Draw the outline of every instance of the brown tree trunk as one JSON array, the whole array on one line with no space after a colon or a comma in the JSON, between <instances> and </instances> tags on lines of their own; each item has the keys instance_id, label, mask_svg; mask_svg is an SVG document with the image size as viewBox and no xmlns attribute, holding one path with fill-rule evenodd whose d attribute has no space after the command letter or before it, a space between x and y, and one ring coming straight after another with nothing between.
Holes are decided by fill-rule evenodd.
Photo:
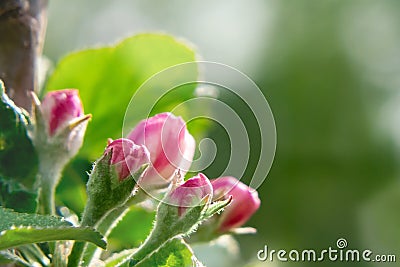
<instances>
[{"instance_id":1,"label":"brown tree trunk","mask_svg":"<svg viewBox=\"0 0 400 267\"><path fill-rule=\"evenodd\" d=\"M46 25L47 19L46 14L47 4L48 0L0 0L0 78L4 83L8 94L14 101L19 106L25 109L29 112L31 111L31 101L28 92L36 89L37 85L37 71L38 59L41 53Z\"/></svg>"}]
</instances>

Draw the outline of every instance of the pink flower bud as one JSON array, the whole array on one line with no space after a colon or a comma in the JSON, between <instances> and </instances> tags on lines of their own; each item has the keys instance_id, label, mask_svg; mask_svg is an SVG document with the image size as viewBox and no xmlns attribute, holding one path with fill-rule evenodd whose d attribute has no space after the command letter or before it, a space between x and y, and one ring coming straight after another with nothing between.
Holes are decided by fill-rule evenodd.
<instances>
[{"instance_id":1,"label":"pink flower bud","mask_svg":"<svg viewBox=\"0 0 400 267\"><path fill-rule=\"evenodd\" d=\"M112 153L110 163L114 167L120 182L132 174L136 173L140 168L143 165L150 162L150 156L148 151L146 147L142 145L136 145L135 143L128 139L121 138L114 141L109 144L106 149L104 153Z\"/></svg>"},{"instance_id":2,"label":"pink flower bud","mask_svg":"<svg viewBox=\"0 0 400 267\"><path fill-rule=\"evenodd\" d=\"M172 190L172 191L167 199L168 203L172 205L178 206L178 216L182 216L186 211L189 207L193 207L198 205L201 203L202 199L209 195L211 200L212 194L212 187L210 181L204 174L200 173L198 175L191 178L181 185Z\"/></svg>"},{"instance_id":3,"label":"pink flower bud","mask_svg":"<svg viewBox=\"0 0 400 267\"><path fill-rule=\"evenodd\" d=\"M170 113L162 113L152 117L141 121L132 131L127 137L136 143L144 145L148 148L152 165L140 181L139 184L146 189L157 188L162 188L167 186L176 170L180 169L182 173L187 173L194 155L195 147L195 140L186 129L186 125L181 117L177 117Z\"/></svg>"},{"instance_id":4,"label":"pink flower bud","mask_svg":"<svg viewBox=\"0 0 400 267\"><path fill-rule=\"evenodd\" d=\"M83 111L83 107L77 90L69 89L53 91L46 94L40 106L43 118L46 125L49 136L53 136L57 133L65 128L71 121L80 117L84 115Z\"/></svg>"},{"instance_id":5,"label":"pink flower bud","mask_svg":"<svg viewBox=\"0 0 400 267\"><path fill-rule=\"evenodd\" d=\"M214 193L214 199L226 199L230 196L232 196L232 201L230 205L228 205L222 213L219 219L219 232L225 232L231 229L236 228L241 226L253 215L260 205L260 200L257 191L249 187L233 177L228 176L226 177L221 177L217 179L210 181L213 187Z\"/></svg>"}]
</instances>

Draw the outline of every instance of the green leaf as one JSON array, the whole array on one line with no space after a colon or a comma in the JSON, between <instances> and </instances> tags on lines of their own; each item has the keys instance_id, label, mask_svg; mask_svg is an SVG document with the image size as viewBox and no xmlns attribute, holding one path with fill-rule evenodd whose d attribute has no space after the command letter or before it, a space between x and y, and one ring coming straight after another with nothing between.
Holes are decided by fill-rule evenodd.
<instances>
[{"instance_id":1,"label":"green leaf","mask_svg":"<svg viewBox=\"0 0 400 267\"><path fill-rule=\"evenodd\" d=\"M47 228L25 227L16 227L5 230L0 233L0 249L5 249L22 245L26 244L50 241L63 240L75 240L86 241L91 242L104 249L106 248L106 244L102 237L99 233L88 227L52 227Z\"/></svg>"},{"instance_id":2,"label":"green leaf","mask_svg":"<svg viewBox=\"0 0 400 267\"><path fill-rule=\"evenodd\" d=\"M4 178L16 180L29 187L33 185L37 169L38 159L32 143L27 133L27 128L29 124L29 117L9 99L5 92L4 85L0 79L0 175Z\"/></svg>"},{"instance_id":3,"label":"green leaf","mask_svg":"<svg viewBox=\"0 0 400 267\"><path fill-rule=\"evenodd\" d=\"M72 225L61 217L47 215L31 214L23 213L19 213L12 210L0 207L0 232L9 229L13 226L39 227L45 228L48 227L57 227L70 226Z\"/></svg>"},{"instance_id":4,"label":"green leaf","mask_svg":"<svg viewBox=\"0 0 400 267\"><path fill-rule=\"evenodd\" d=\"M22 213L18 213L11 210L0 207L0 250L22 245L32 243L60 240L81 240L91 242L102 248L106 248L106 244L99 233L88 227L74 227L68 222L61 217L47 215L43 215Z\"/></svg>"},{"instance_id":5,"label":"green leaf","mask_svg":"<svg viewBox=\"0 0 400 267\"><path fill-rule=\"evenodd\" d=\"M134 266L139 267L161 266L165 267L186 266L193 266L194 260L193 253L186 243L181 239L176 238L170 241L165 244L157 251Z\"/></svg>"},{"instance_id":6,"label":"green leaf","mask_svg":"<svg viewBox=\"0 0 400 267\"><path fill-rule=\"evenodd\" d=\"M195 54L193 50L184 44L170 36L162 34L141 34L126 39L114 46L86 50L70 54L61 60L50 78L46 87L47 91L65 88L79 88L86 114L91 113L94 117L87 127L85 142L79 155L93 160L103 153L107 138L117 138L121 137L125 112L133 95L142 84L153 75L169 67L186 62L191 62L195 60ZM132 127L140 120L149 116L147 106L157 105L152 112L169 111L176 105L192 97L195 85L182 86L176 91L159 101L158 100L166 91L179 84L185 79L197 80L197 65L193 64L184 71L170 75L152 83L151 92L144 92L140 101L134 103L133 112L129 112L127 127Z\"/></svg>"},{"instance_id":7,"label":"green leaf","mask_svg":"<svg viewBox=\"0 0 400 267\"><path fill-rule=\"evenodd\" d=\"M132 261L128 261L121 265L122 266L148 267L156 266L160 267L191 266L202 266L200 262L195 258L192 251L188 245L180 238L174 238L165 243L165 244L156 251L136 264Z\"/></svg>"},{"instance_id":8,"label":"green leaf","mask_svg":"<svg viewBox=\"0 0 400 267\"><path fill-rule=\"evenodd\" d=\"M19 183L15 181L3 179L0 176L0 205L7 208L11 208L16 211L21 212L34 213L36 209L37 203L37 195L38 195L37 191L29 190L27 189Z\"/></svg>"}]
</instances>

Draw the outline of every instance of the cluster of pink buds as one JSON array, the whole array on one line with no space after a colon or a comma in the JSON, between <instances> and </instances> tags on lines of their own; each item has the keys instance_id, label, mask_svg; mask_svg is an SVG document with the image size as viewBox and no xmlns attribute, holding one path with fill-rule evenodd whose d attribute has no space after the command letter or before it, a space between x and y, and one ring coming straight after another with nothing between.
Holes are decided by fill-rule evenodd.
<instances>
[{"instance_id":1,"label":"cluster of pink buds","mask_svg":"<svg viewBox=\"0 0 400 267\"><path fill-rule=\"evenodd\" d=\"M127 138L135 144L144 146L149 150L151 165L138 181L139 185L146 190L164 188L169 185L175 173L179 170L180 175L184 175L188 170L194 155L195 143L194 139L187 130L185 122L179 117L177 117L170 113L162 113L142 121L131 131ZM177 206L178 212L178 216L183 216L188 208L199 205L206 196L213 200L222 200L232 198L231 204L227 206L222 214L218 216L218 232L223 233L243 225L253 214L260 207L260 200L256 191L233 177L223 177L210 181L205 175L201 173L178 186L172 188L168 198L169 204ZM126 168L121 168L121 176L125 176L128 171Z\"/></svg>"},{"instance_id":2,"label":"cluster of pink buds","mask_svg":"<svg viewBox=\"0 0 400 267\"><path fill-rule=\"evenodd\" d=\"M151 163L138 179L137 184L146 191L162 189L168 187L178 170L181 176L187 172L193 159L195 148L195 141L193 137L188 131L185 123L181 117L177 117L170 113L161 113L140 122L128 135L126 139L122 138L111 142L106 148L102 159L111 153L108 163L117 178L120 182L138 172L144 164ZM184 215L188 208L198 205L205 199L212 201L227 199L231 198L231 202L218 217L217 229L219 233L227 232L244 224L260 206L260 200L256 191L250 188L233 177L222 177L211 181L202 173L194 177L172 187L168 194L169 204L177 206L177 213L180 217ZM45 96L39 110L41 119L48 138L66 138L70 149L75 153L82 143L84 129L73 134L72 130L79 126L86 127L86 121L90 116L84 114L82 105L77 90L62 90L49 93Z\"/></svg>"},{"instance_id":3,"label":"cluster of pink buds","mask_svg":"<svg viewBox=\"0 0 400 267\"><path fill-rule=\"evenodd\" d=\"M260 200L256 191L233 177L223 177L216 179L210 181L205 175L200 173L196 176L187 180L186 182L174 189L173 189L168 198L169 204L176 205L178 209L178 215L182 216L189 207L193 207L200 204L203 199L207 196L209 196L211 200L218 201L231 199L231 202L217 218L216 232L220 234L223 233L228 232L245 224L258 209L260 205Z\"/></svg>"}]
</instances>

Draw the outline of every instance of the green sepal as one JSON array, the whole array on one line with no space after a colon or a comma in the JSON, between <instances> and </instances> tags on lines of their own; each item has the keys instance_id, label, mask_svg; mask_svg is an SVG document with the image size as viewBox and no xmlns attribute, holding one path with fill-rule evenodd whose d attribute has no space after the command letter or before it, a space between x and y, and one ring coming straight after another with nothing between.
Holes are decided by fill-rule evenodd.
<instances>
[{"instance_id":1,"label":"green sepal","mask_svg":"<svg viewBox=\"0 0 400 267\"><path fill-rule=\"evenodd\" d=\"M218 201L211 203L202 215L202 218L203 220L209 218L215 214L218 214L222 212L224 208L230 204L232 200L232 196L231 196L227 199L222 201Z\"/></svg>"},{"instance_id":2,"label":"green sepal","mask_svg":"<svg viewBox=\"0 0 400 267\"><path fill-rule=\"evenodd\" d=\"M202 219L205 222L199 226L195 233L191 235L186 237L185 240L192 244L193 243L200 243L209 242L225 234L238 235L252 234L256 233L256 229L251 227L234 228L228 232L219 232L218 229L219 225L218 222L218 218L215 217L211 218L213 215L220 214L224 209L227 206L232 202L232 198L231 195L228 199L221 201L217 201L209 205L208 209L204 213Z\"/></svg>"},{"instance_id":3,"label":"green sepal","mask_svg":"<svg viewBox=\"0 0 400 267\"><path fill-rule=\"evenodd\" d=\"M94 165L87 184L88 203L87 203L82 221L82 225L86 225L93 226L101 220L105 214L116 208L125 204L128 199L132 197L136 181L142 174L148 166L148 164L143 165L137 172L121 181L120 181L118 176L110 162L112 154L111 151L102 156Z\"/></svg>"},{"instance_id":4,"label":"green sepal","mask_svg":"<svg viewBox=\"0 0 400 267\"><path fill-rule=\"evenodd\" d=\"M210 197L206 195L199 204L199 205L188 208L183 215L179 216L178 213L178 207L167 203L168 202L161 202L157 210L156 223L155 228L160 228L162 232L164 228L169 229L166 234L170 234L169 239L177 235L185 235L191 233L203 219L204 213L207 209L209 205L209 201Z\"/></svg>"}]
</instances>

